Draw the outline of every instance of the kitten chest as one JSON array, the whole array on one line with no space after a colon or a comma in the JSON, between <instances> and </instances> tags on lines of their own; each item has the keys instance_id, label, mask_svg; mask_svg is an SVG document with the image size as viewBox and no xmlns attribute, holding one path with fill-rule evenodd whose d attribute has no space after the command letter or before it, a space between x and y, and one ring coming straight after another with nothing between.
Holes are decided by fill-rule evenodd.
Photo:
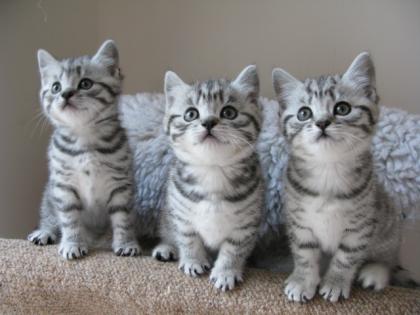
<instances>
[{"instance_id":1,"label":"kitten chest","mask_svg":"<svg viewBox=\"0 0 420 315\"><path fill-rule=\"evenodd\" d=\"M335 252L337 249L342 239L347 224L346 223L347 218L343 212L346 208L342 204L323 198L309 198L312 200L306 200L304 208L305 208L304 225L310 227L312 230L314 235L320 244L323 251L328 252Z\"/></svg>"},{"instance_id":2,"label":"kitten chest","mask_svg":"<svg viewBox=\"0 0 420 315\"><path fill-rule=\"evenodd\" d=\"M230 208L227 203L219 201L203 201L196 205L196 206L192 220L195 228L204 241L205 245L213 249L218 249L223 241L232 234L233 228L239 224L237 216L233 215L233 211Z\"/></svg>"},{"instance_id":3,"label":"kitten chest","mask_svg":"<svg viewBox=\"0 0 420 315\"><path fill-rule=\"evenodd\" d=\"M100 163L100 158L94 154L86 155L79 158L75 161L78 171L75 178L82 203L87 210L97 210L101 211L105 206L112 188L112 183L113 183L110 172Z\"/></svg>"}]
</instances>

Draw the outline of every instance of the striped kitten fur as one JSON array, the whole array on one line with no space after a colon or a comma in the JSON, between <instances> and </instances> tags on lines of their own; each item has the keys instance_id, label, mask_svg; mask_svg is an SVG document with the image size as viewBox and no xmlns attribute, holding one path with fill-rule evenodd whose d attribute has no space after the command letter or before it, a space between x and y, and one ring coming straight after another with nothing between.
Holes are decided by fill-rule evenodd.
<instances>
[{"instance_id":1,"label":"striped kitten fur","mask_svg":"<svg viewBox=\"0 0 420 315\"><path fill-rule=\"evenodd\" d=\"M42 84L40 95L42 109L54 128L48 152L49 164L49 179L44 192L40 212L40 227L29 235L28 239L36 245L44 245L57 242L60 236L59 252L65 259L74 259L87 255L89 246L98 246L99 239L112 228L113 234L112 248L117 255L132 256L139 254L140 249L133 232L132 189L132 161L125 133L120 124L117 104L121 89L122 77L118 65L118 51L113 41L106 41L92 58L87 56L58 61L45 50L38 50L38 60Z\"/></svg>"},{"instance_id":2,"label":"striped kitten fur","mask_svg":"<svg viewBox=\"0 0 420 315\"><path fill-rule=\"evenodd\" d=\"M211 270L210 280L219 289L224 291L233 289L236 283L242 281L242 277L244 265L256 242L261 216L263 193L259 162L254 147L259 134L261 120L258 102L259 84L256 66L249 66L232 82L224 80L211 80L191 85L185 84L174 72L167 72L165 79L166 109L164 124L176 157L171 169L167 189L167 203L161 215L160 235L163 242L153 250L153 256L159 260L166 261L179 258L179 267L185 274L195 277ZM218 253L212 269L211 253Z\"/></svg>"},{"instance_id":3,"label":"striped kitten fur","mask_svg":"<svg viewBox=\"0 0 420 315\"><path fill-rule=\"evenodd\" d=\"M327 300L334 302L349 296L352 283L355 278L365 287L381 290L388 284L393 269L397 266L400 237L400 216L378 183L374 171L370 147L379 113L374 66L368 53L361 53L343 75L327 76L300 82L282 69L273 70L273 83L281 108L281 128L291 150L286 173L285 201L288 231L295 267L286 282L285 292L290 300L303 302L313 298L319 284L319 293ZM324 275L320 278L320 259L323 252L332 256Z\"/></svg>"}]
</instances>

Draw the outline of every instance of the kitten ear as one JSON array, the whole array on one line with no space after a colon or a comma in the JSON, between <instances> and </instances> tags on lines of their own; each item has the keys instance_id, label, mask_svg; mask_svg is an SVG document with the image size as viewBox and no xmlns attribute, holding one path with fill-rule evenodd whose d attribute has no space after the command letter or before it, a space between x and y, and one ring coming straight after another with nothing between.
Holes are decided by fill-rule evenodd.
<instances>
[{"instance_id":1,"label":"kitten ear","mask_svg":"<svg viewBox=\"0 0 420 315\"><path fill-rule=\"evenodd\" d=\"M165 74L164 85L164 90L166 95L170 95L173 91L179 87L187 85L175 72L171 71L167 71Z\"/></svg>"},{"instance_id":2,"label":"kitten ear","mask_svg":"<svg viewBox=\"0 0 420 315\"><path fill-rule=\"evenodd\" d=\"M58 62L50 53L43 49L39 49L37 53L38 63L41 74L42 73L44 69L51 65L55 64L59 63Z\"/></svg>"},{"instance_id":3,"label":"kitten ear","mask_svg":"<svg viewBox=\"0 0 420 315\"><path fill-rule=\"evenodd\" d=\"M236 87L239 91L245 93L247 98L257 99L259 94L259 79L257 71L257 67L254 65L250 65L243 69L237 77L231 84Z\"/></svg>"},{"instance_id":4,"label":"kitten ear","mask_svg":"<svg viewBox=\"0 0 420 315\"><path fill-rule=\"evenodd\" d=\"M300 84L301 84L301 82L293 76L284 70L279 68L275 68L272 72L272 76L273 86L277 97L280 99L285 92L286 91L294 88Z\"/></svg>"},{"instance_id":5,"label":"kitten ear","mask_svg":"<svg viewBox=\"0 0 420 315\"><path fill-rule=\"evenodd\" d=\"M167 106L169 106L173 104L175 97L175 91L182 87L188 86L187 85L175 72L171 71L167 71L165 74L164 85L164 90L166 98L166 102Z\"/></svg>"},{"instance_id":6,"label":"kitten ear","mask_svg":"<svg viewBox=\"0 0 420 315\"><path fill-rule=\"evenodd\" d=\"M375 87L376 84L375 79L375 70L373 62L368 52L363 52L357 56L342 77L344 81L351 82L355 83L357 86L366 87Z\"/></svg>"},{"instance_id":7,"label":"kitten ear","mask_svg":"<svg viewBox=\"0 0 420 315\"><path fill-rule=\"evenodd\" d=\"M110 69L112 74L117 68L118 70L119 60L119 55L117 47L114 41L112 40L106 40L101 46L98 50L96 54L92 57L92 61L99 63Z\"/></svg>"}]
</instances>

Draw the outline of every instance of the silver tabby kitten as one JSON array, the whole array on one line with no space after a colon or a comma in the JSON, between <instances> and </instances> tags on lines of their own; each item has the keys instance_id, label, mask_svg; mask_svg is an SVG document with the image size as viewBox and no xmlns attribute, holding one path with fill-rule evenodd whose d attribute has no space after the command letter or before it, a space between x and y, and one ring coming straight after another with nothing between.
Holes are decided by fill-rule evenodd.
<instances>
[{"instance_id":1,"label":"silver tabby kitten","mask_svg":"<svg viewBox=\"0 0 420 315\"><path fill-rule=\"evenodd\" d=\"M258 102L259 84L256 66L249 66L232 82L224 80L211 80L190 86L182 81L174 72L168 72L165 78L166 110L164 125L169 136L176 158L171 170L167 190L167 203L161 218L160 232L163 242L154 249L153 255L156 259L165 261L179 258L179 268L186 274L194 277L209 271L212 265L209 251L218 252L210 277L215 286L224 291L233 289L236 283L241 281L244 265L256 242L261 217L262 199L262 183L259 163L254 146L259 134L261 118Z\"/></svg>"},{"instance_id":2,"label":"silver tabby kitten","mask_svg":"<svg viewBox=\"0 0 420 315\"><path fill-rule=\"evenodd\" d=\"M363 287L372 287L376 290L382 289L388 284L391 270L397 265L400 239L400 222L399 213L391 204L383 190L378 184L374 171L370 149L371 141L379 115L378 100L375 85L375 70L369 54L361 53L343 75L328 76L300 81L281 69L274 69L273 74L274 87L282 109L281 119L283 132L290 148L290 156L286 174L286 191L285 196L288 230L295 266L293 272L286 281L285 293L291 301L305 301L313 298L319 285L319 292L325 299L333 302L349 296L351 285L357 274ZM329 253L332 257L321 281L319 260L321 252Z\"/></svg>"},{"instance_id":3,"label":"silver tabby kitten","mask_svg":"<svg viewBox=\"0 0 420 315\"><path fill-rule=\"evenodd\" d=\"M115 254L125 256L133 256L139 253L140 249L133 232L132 191L132 163L125 132L121 127L117 109L118 97L121 92L122 77L118 65L118 51L113 41L106 41L92 58L87 56L58 61L45 50L38 50L38 60L42 84L40 98L43 110L54 128L48 152L49 164L49 178L44 194L40 211L40 227L29 235L28 239L39 246L54 243L61 236L59 251L65 259L74 259L87 255L89 245L94 246L99 237L112 226L113 234L112 246Z\"/></svg>"}]
</instances>

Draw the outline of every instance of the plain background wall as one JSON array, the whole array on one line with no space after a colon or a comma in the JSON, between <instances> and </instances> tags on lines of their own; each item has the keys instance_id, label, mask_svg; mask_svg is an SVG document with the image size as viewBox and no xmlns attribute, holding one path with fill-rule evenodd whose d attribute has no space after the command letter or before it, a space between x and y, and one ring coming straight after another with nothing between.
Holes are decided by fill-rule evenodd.
<instances>
[{"instance_id":1,"label":"plain background wall","mask_svg":"<svg viewBox=\"0 0 420 315\"><path fill-rule=\"evenodd\" d=\"M1 0L0 5L0 97L1 101L0 124L0 202L0 237L24 237L37 224L39 204L43 187L47 177L45 153L50 129L37 126L39 80L36 61L36 50L41 47L60 57L93 54L103 40L113 37L120 49L122 69L126 76L124 92L161 91L164 72L169 69L176 71L186 82L223 76L232 78L250 62L258 65L262 86L262 95L272 97L271 68L281 66L299 78L344 71L359 52L367 50L372 53L377 69L377 82L382 104L399 108L419 114L418 92L420 85L420 1L364 0L317 0L284 1L276 0L218 0L206 1L192 0L116 1L104 0L74 1L52 0ZM419 269L420 264L419 231L419 227L407 229L403 253L408 264Z\"/></svg>"}]
</instances>

